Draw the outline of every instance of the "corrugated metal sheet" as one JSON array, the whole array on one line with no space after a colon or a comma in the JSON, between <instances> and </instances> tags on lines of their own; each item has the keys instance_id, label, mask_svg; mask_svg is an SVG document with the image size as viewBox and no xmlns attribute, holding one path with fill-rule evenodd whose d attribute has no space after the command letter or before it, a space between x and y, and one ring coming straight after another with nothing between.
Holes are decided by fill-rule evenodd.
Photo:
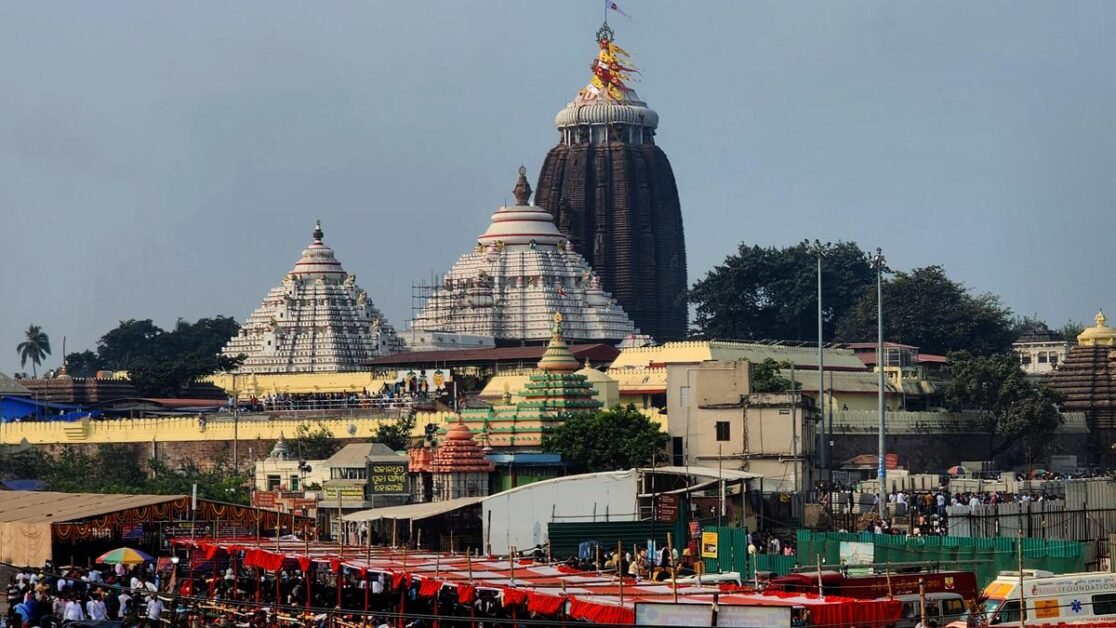
<instances>
[{"instance_id":1,"label":"corrugated metal sheet","mask_svg":"<svg viewBox=\"0 0 1116 628\"><path fill-rule=\"evenodd\" d=\"M66 493L35 491L0 491L0 522L53 523L60 523L91 518L126 509L141 507L170 502L188 497L184 495L143 495Z\"/></svg>"},{"instance_id":2,"label":"corrugated metal sheet","mask_svg":"<svg viewBox=\"0 0 1116 628\"><path fill-rule=\"evenodd\" d=\"M30 397L32 394L30 390L10 377L3 373L0 373L0 395L25 396Z\"/></svg>"}]
</instances>

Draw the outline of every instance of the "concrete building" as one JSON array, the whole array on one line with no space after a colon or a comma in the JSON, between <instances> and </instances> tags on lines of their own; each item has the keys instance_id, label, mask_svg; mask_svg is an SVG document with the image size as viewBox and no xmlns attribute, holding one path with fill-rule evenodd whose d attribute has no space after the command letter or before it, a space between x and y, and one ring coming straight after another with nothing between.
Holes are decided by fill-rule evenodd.
<instances>
[{"instance_id":1,"label":"concrete building","mask_svg":"<svg viewBox=\"0 0 1116 628\"><path fill-rule=\"evenodd\" d=\"M806 346L709 340L670 342L656 346L623 349L607 370L607 374L618 382L621 404L633 404L638 408L662 410L667 407L667 367L681 365L695 366L711 360L728 362L744 360L757 364L767 359L794 364L796 370L812 371L816 390L818 356L816 348ZM842 348L828 348L825 352L825 368L827 373L868 373L865 365L851 350ZM838 396L833 401L839 408L843 402Z\"/></svg>"},{"instance_id":2,"label":"concrete building","mask_svg":"<svg viewBox=\"0 0 1116 628\"><path fill-rule=\"evenodd\" d=\"M797 492L810 488L818 477L814 468L816 415L810 398L792 394L752 394L751 365L748 361L712 361L693 366L675 365L667 367L667 390L670 442L668 446L671 464L675 466L693 465L753 473L763 478L763 492Z\"/></svg>"},{"instance_id":3,"label":"concrete building","mask_svg":"<svg viewBox=\"0 0 1116 628\"><path fill-rule=\"evenodd\" d=\"M1061 335L1051 330L1044 324L1039 324L1022 335L1013 343L1012 347L1019 359L1021 368L1029 375L1041 375L1052 372L1057 369L1059 364L1064 363L1071 346Z\"/></svg>"}]
</instances>

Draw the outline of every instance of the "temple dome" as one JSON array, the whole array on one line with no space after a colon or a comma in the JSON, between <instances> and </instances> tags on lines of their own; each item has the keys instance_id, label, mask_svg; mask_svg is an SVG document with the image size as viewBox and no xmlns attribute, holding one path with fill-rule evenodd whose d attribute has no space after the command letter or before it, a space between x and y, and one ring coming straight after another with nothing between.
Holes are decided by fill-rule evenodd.
<instances>
[{"instance_id":1,"label":"temple dome","mask_svg":"<svg viewBox=\"0 0 1116 628\"><path fill-rule=\"evenodd\" d=\"M658 113L642 102L629 100L618 102L601 99L595 100L586 100L580 96L559 111L555 118L555 126L559 129L587 125L626 124L656 129L659 121Z\"/></svg>"},{"instance_id":2,"label":"temple dome","mask_svg":"<svg viewBox=\"0 0 1116 628\"><path fill-rule=\"evenodd\" d=\"M302 256L291 271L292 274L308 278L313 278L321 276L328 276L343 277L346 273L335 256L334 251L323 243L324 234L322 230L320 220L315 225L312 243L302 252Z\"/></svg>"},{"instance_id":3,"label":"temple dome","mask_svg":"<svg viewBox=\"0 0 1116 628\"><path fill-rule=\"evenodd\" d=\"M556 373L573 373L581 365L573 355L563 337L561 325L562 317L560 313L555 313L551 339L543 355L537 365L538 369Z\"/></svg>"},{"instance_id":4,"label":"temple dome","mask_svg":"<svg viewBox=\"0 0 1116 628\"><path fill-rule=\"evenodd\" d=\"M499 342L546 341L550 335L550 316L557 311L565 319L565 338L578 341L621 341L636 329L630 318L603 287L601 280L581 255L574 251L555 223L553 215L544 209L530 204L531 188L526 178L526 169L520 166L514 191L515 204L497 209L486 231L478 238L475 248L461 257L438 285L430 287L426 300L411 325L413 330L492 336Z\"/></svg>"},{"instance_id":5,"label":"temple dome","mask_svg":"<svg viewBox=\"0 0 1116 628\"><path fill-rule=\"evenodd\" d=\"M1085 329L1078 337L1078 345L1093 345L1116 346L1116 328L1109 327L1106 322L1106 318L1103 311L1099 311L1095 317L1095 326Z\"/></svg>"},{"instance_id":6,"label":"temple dome","mask_svg":"<svg viewBox=\"0 0 1116 628\"><path fill-rule=\"evenodd\" d=\"M494 468L494 464L488 460L479 444L475 440L472 431L464 424L459 416L458 421L448 428L446 435L441 440L435 450L430 470L434 473L484 473L491 472Z\"/></svg>"},{"instance_id":7,"label":"temple dome","mask_svg":"<svg viewBox=\"0 0 1116 628\"><path fill-rule=\"evenodd\" d=\"M527 203L531 191L526 179L526 169L521 166L516 188L517 204L513 206L505 206L498 209L492 216L492 221L488 228L477 240L483 245L494 245L500 241L505 245L542 245L555 246L566 240L555 224L552 214L543 209Z\"/></svg>"}]
</instances>

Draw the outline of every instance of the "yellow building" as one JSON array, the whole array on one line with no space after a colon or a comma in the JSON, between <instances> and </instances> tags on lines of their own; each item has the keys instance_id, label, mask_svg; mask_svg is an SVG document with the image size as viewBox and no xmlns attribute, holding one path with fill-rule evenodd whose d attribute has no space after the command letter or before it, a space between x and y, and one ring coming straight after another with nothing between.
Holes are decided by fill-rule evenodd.
<instances>
[{"instance_id":1,"label":"yellow building","mask_svg":"<svg viewBox=\"0 0 1116 628\"><path fill-rule=\"evenodd\" d=\"M744 360L755 364L770 358L778 362L788 362L805 371L812 371L817 380L818 355L816 347L702 340L698 341L669 342L662 345L623 349L606 373L618 382L621 404L634 404L637 408L656 409L666 408L667 365L697 365L709 361L732 362ZM866 373L864 365L850 349L826 348L824 358L826 371Z\"/></svg>"},{"instance_id":2,"label":"yellow building","mask_svg":"<svg viewBox=\"0 0 1116 628\"><path fill-rule=\"evenodd\" d=\"M253 397L263 398L269 395L327 393L360 393L377 394L385 384L392 384L395 380L394 374L381 373L370 371L354 371L356 372L311 373L241 374L221 374L210 377L208 381L243 400Z\"/></svg>"}]
</instances>

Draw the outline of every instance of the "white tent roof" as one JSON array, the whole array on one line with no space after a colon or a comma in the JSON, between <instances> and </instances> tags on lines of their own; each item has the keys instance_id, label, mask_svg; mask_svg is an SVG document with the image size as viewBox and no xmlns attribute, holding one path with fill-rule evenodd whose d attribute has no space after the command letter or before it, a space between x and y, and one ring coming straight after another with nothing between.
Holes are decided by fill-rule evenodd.
<instances>
[{"instance_id":1,"label":"white tent roof","mask_svg":"<svg viewBox=\"0 0 1116 628\"><path fill-rule=\"evenodd\" d=\"M449 500L412 504L399 506L376 508L356 512L343 516L344 521L370 521L382 519L408 519L417 521L447 513L482 501L483 497L466 497Z\"/></svg>"}]
</instances>

